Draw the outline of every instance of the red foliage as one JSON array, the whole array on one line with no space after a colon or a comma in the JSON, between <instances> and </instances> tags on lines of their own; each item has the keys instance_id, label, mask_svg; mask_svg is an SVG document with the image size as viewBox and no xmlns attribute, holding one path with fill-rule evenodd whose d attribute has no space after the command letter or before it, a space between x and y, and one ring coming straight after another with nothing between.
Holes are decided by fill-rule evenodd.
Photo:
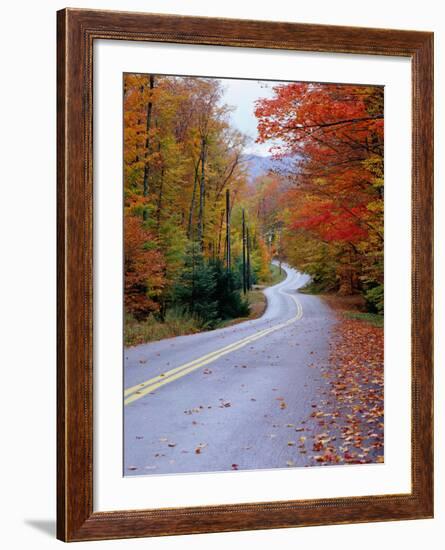
<instances>
[{"instance_id":1,"label":"red foliage","mask_svg":"<svg viewBox=\"0 0 445 550\"><path fill-rule=\"evenodd\" d=\"M157 244L150 231L144 229L142 220L138 217L125 215L124 245L125 255L124 261L125 279L125 304L126 310L132 313L135 317L140 319L145 317L151 312L159 311L159 303L153 299L160 294L165 283L163 274L164 264L161 253L156 248Z\"/></svg>"},{"instance_id":2,"label":"red foliage","mask_svg":"<svg viewBox=\"0 0 445 550\"><path fill-rule=\"evenodd\" d=\"M294 178L296 186L288 192L285 201L291 206L291 229L304 229L326 242L352 243L368 239L370 233L378 240L382 241L382 208L375 205L383 202L379 178L383 178L383 92L381 88L349 85L302 83L281 84L274 88L275 96L258 100L255 114L258 119L259 143L271 140L276 144L271 148L277 157L289 156L295 159Z\"/></svg>"},{"instance_id":3,"label":"red foliage","mask_svg":"<svg viewBox=\"0 0 445 550\"><path fill-rule=\"evenodd\" d=\"M349 209L342 209L337 207L333 201L327 201L322 203L311 204L310 212L304 211L300 211L298 219L294 220L290 226L293 229L303 228L317 231L324 241L348 242L352 243L368 238L368 229L360 225L360 221L366 214L366 207L363 205L354 206Z\"/></svg>"}]
</instances>

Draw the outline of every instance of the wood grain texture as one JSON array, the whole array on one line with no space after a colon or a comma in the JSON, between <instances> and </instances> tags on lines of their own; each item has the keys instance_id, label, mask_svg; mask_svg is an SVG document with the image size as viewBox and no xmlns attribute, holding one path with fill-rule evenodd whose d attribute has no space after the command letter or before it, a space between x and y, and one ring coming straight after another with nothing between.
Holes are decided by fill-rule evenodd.
<instances>
[{"instance_id":1,"label":"wood grain texture","mask_svg":"<svg viewBox=\"0 0 445 550\"><path fill-rule=\"evenodd\" d=\"M299 24L67 9L58 12L57 96L58 198L58 432L57 537L64 541L122 538L358 522L368 522L432 517L433 511L433 352L432 302L433 288L433 33ZM93 288L92 220L93 216L92 145L92 79L93 41L98 38L312 51L404 56L412 59L413 129L412 312L412 490L411 494L260 503L143 511L93 512L93 376L92 330Z\"/></svg>"}]
</instances>

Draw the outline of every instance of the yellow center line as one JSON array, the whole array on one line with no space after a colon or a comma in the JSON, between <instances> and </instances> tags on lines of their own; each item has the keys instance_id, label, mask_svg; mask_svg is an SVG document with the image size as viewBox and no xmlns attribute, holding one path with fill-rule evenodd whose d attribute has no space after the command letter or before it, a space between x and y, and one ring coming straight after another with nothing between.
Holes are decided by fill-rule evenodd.
<instances>
[{"instance_id":1,"label":"yellow center line","mask_svg":"<svg viewBox=\"0 0 445 550\"><path fill-rule=\"evenodd\" d=\"M241 348L269 334L287 326L302 318L303 314L302 306L295 296L286 293L281 290L279 292L292 297L295 302L297 308L297 312L296 316L283 323L260 331L254 334L208 354L170 370L146 381L126 389L124 393L125 398L124 405L127 405L139 399L161 387L198 369L216 360L225 355Z\"/></svg>"},{"instance_id":2,"label":"yellow center line","mask_svg":"<svg viewBox=\"0 0 445 550\"><path fill-rule=\"evenodd\" d=\"M250 336L221 348L201 357L165 372L153 378L146 381L125 389L124 394L125 397L133 393L142 389L148 385L158 381L164 380L168 377L190 367L195 365L197 363L212 357L217 354L223 351L228 350L241 343L252 338L252 334ZM263 329L263 330L255 334L259 335L265 333L270 329Z\"/></svg>"}]
</instances>

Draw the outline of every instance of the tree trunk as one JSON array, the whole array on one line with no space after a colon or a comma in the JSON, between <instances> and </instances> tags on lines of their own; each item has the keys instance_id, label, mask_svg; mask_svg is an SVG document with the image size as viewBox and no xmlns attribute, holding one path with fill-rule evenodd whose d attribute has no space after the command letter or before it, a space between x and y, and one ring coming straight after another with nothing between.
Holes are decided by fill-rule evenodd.
<instances>
[{"instance_id":1,"label":"tree trunk","mask_svg":"<svg viewBox=\"0 0 445 550\"><path fill-rule=\"evenodd\" d=\"M221 239L222 229L224 217L224 210L221 210L219 225L218 233L218 237L217 254L218 259L220 258L221 246Z\"/></svg>"},{"instance_id":2,"label":"tree trunk","mask_svg":"<svg viewBox=\"0 0 445 550\"><path fill-rule=\"evenodd\" d=\"M164 172L164 167L162 167L161 171L159 187L158 196L156 215L157 232L159 235L161 220L162 203L163 195Z\"/></svg>"},{"instance_id":3,"label":"tree trunk","mask_svg":"<svg viewBox=\"0 0 445 550\"><path fill-rule=\"evenodd\" d=\"M151 121L152 117L153 104L151 96L152 91L154 88L154 75L150 75L149 80L150 98L147 106L146 129L145 152L145 158L143 180L143 196L147 197L149 193L149 179L150 171L149 160L151 144L150 141ZM146 207L144 207L143 218L145 221L148 217L148 213Z\"/></svg>"},{"instance_id":4,"label":"tree trunk","mask_svg":"<svg viewBox=\"0 0 445 550\"><path fill-rule=\"evenodd\" d=\"M139 131L138 129L137 133L136 151L135 156L135 163L139 162L139 136L141 133L140 129ZM144 86L143 83L140 87L140 93L143 100L144 89ZM140 117L138 117L137 122L137 127L139 128L140 124L141 126L142 121ZM142 116L142 107L139 111L139 115Z\"/></svg>"},{"instance_id":5,"label":"tree trunk","mask_svg":"<svg viewBox=\"0 0 445 550\"><path fill-rule=\"evenodd\" d=\"M226 189L226 267L227 271L230 271L231 267L230 232L230 191Z\"/></svg>"},{"instance_id":6,"label":"tree trunk","mask_svg":"<svg viewBox=\"0 0 445 550\"><path fill-rule=\"evenodd\" d=\"M198 241L202 250L203 250L204 232L204 214L205 180L205 164L206 146L205 139L203 136L202 140L201 151L201 168L200 191L200 201L199 205L198 226Z\"/></svg>"},{"instance_id":7,"label":"tree trunk","mask_svg":"<svg viewBox=\"0 0 445 550\"><path fill-rule=\"evenodd\" d=\"M196 192L198 180L198 175L199 167L201 160L200 156L197 161L195 166L194 183L191 202L190 207L188 220L188 224L187 235L188 239L191 239L192 235L193 216L194 208L195 208Z\"/></svg>"},{"instance_id":8,"label":"tree trunk","mask_svg":"<svg viewBox=\"0 0 445 550\"><path fill-rule=\"evenodd\" d=\"M247 291L247 287L246 264L246 237L245 216L245 212L243 208L242 213L242 263L243 285L243 292L245 295Z\"/></svg>"},{"instance_id":9,"label":"tree trunk","mask_svg":"<svg viewBox=\"0 0 445 550\"><path fill-rule=\"evenodd\" d=\"M251 290L251 277L250 256L250 242L249 229L247 226L246 232L246 236L247 240L246 244L247 258L247 290Z\"/></svg>"}]
</instances>

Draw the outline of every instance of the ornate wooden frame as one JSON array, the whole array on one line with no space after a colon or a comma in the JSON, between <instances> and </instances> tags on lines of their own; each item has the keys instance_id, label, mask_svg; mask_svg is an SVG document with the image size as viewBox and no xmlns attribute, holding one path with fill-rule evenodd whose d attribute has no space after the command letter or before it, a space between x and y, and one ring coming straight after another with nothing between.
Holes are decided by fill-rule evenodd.
<instances>
[{"instance_id":1,"label":"ornate wooden frame","mask_svg":"<svg viewBox=\"0 0 445 550\"><path fill-rule=\"evenodd\" d=\"M433 516L433 325L433 263L433 34L426 32L357 28L300 24L69 9L57 13L58 125L58 409L58 480L57 537L65 541L120 538L346 523L426 518ZM323 52L335 52L409 57L412 61L412 208L412 420L412 492L407 494L196 507L108 512L93 512L93 352L93 280L92 219L93 215L92 126L93 111L92 98L93 42L97 39L167 42Z\"/></svg>"}]
</instances>

